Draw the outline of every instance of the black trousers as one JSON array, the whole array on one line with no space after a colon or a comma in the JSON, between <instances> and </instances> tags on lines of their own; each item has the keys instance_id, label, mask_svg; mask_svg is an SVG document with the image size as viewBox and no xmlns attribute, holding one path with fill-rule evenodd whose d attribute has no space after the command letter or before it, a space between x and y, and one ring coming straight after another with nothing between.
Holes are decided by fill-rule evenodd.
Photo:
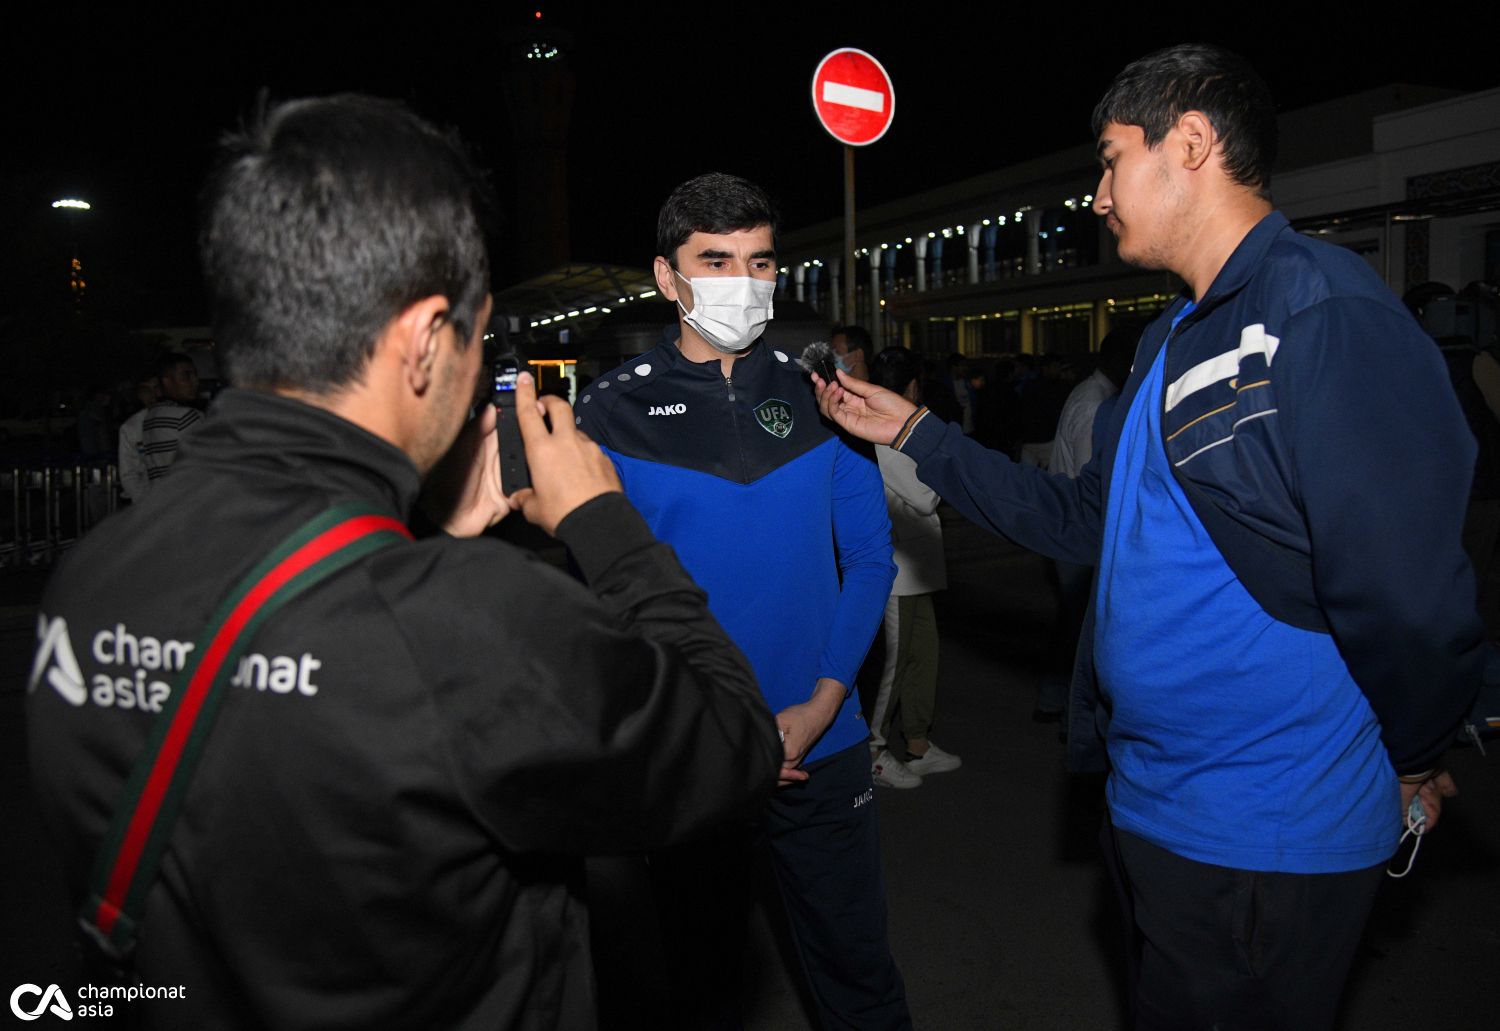
<instances>
[{"instance_id":1,"label":"black trousers","mask_svg":"<svg viewBox=\"0 0 1500 1031\"><path fill-rule=\"evenodd\" d=\"M904 1031L911 1028L903 981L888 948L886 903L868 749L863 742L808 766L809 781L775 791L761 824L754 829L736 828L652 856L651 872L667 958L673 970L670 1027L685 1029L739 1027L740 979L754 863L769 857L800 964L811 991L820 1025L827 1031Z\"/></svg>"},{"instance_id":2,"label":"black trousers","mask_svg":"<svg viewBox=\"0 0 1500 1031\"><path fill-rule=\"evenodd\" d=\"M1110 825L1107 816L1101 835L1106 860L1124 915L1133 1026L1140 1031L1315 1031L1332 1027L1350 966L1372 906L1385 866L1334 874L1267 873L1216 866L1187 859Z\"/></svg>"}]
</instances>

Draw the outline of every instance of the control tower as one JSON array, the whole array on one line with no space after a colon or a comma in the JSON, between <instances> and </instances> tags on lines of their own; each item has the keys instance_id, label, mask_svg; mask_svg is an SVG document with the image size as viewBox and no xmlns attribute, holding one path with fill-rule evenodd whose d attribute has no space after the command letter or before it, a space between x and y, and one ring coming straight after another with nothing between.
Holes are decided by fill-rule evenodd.
<instances>
[{"instance_id":1,"label":"control tower","mask_svg":"<svg viewBox=\"0 0 1500 1031\"><path fill-rule=\"evenodd\" d=\"M505 157L515 179L511 206L515 219L509 234L514 242L514 276L520 280L567 263L570 252L567 188L567 138L576 82L567 59L573 42L572 36L548 18L544 9L535 9L523 25L502 34L500 54L504 95L512 130L512 147Z\"/></svg>"}]
</instances>

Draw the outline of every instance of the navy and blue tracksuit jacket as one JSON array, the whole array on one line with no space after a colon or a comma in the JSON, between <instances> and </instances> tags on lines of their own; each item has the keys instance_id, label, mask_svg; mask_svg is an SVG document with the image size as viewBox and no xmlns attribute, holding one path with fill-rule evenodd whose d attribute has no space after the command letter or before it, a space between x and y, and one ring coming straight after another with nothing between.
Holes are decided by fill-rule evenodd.
<instances>
[{"instance_id":1,"label":"navy and blue tracksuit jacket","mask_svg":"<svg viewBox=\"0 0 1500 1031\"><path fill-rule=\"evenodd\" d=\"M840 713L805 758L810 762L864 741L868 735L854 687L854 677L878 628L895 573L882 481L871 450L844 437L820 418L809 381L789 356L760 341L734 362L731 378L724 378L718 359L699 364L685 358L673 343L666 343L595 380L574 406L578 424L611 457L628 495L659 539L672 545L685 568L708 594L710 610L751 662L771 711L807 701L819 677L834 678L849 691Z\"/></svg>"},{"instance_id":2,"label":"navy and blue tracksuit jacket","mask_svg":"<svg viewBox=\"0 0 1500 1031\"><path fill-rule=\"evenodd\" d=\"M1446 748L1478 687L1484 650L1471 569L1459 542L1476 451L1436 347L1359 255L1296 233L1281 214L1272 211L1248 233L1193 310L1172 330L1174 319L1190 300L1180 297L1144 332L1131 374L1108 420L1104 442L1075 480L1012 463L929 415L918 422L901 450L918 461L918 476L969 518L1045 555L1080 564L1097 564L1122 429L1147 373L1170 337L1159 404L1163 442L1173 473L1226 563L1266 613L1292 626L1328 633L1381 725L1381 736L1396 772L1425 771ZM1075 665L1069 720L1069 760L1074 769L1103 769L1109 716L1094 669L1095 611L1092 595Z\"/></svg>"}]
</instances>

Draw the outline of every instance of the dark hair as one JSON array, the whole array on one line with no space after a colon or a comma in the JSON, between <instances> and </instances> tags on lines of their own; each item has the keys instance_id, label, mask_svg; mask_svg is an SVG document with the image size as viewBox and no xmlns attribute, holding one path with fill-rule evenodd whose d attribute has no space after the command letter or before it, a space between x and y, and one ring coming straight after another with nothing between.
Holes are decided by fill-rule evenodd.
<instances>
[{"instance_id":1,"label":"dark hair","mask_svg":"<svg viewBox=\"0 0 1500 1031\"><path fill-rule=\"evenodd\" d=\"M359 377L383 328L407 306L433 294L445 297L460 346L467 344L488 287L488 257L479 218L488 198L482 180L454 136L444 135L398 103L348 94L282 103L261 114L250 127L224 137L220 162L205 188L201 252L213 307L215 338L223 349L229 378L240 385L263 388L288 385L320 393L344 386Z\"/></svg>"},{"instance_id":2,"label":"dark hair","mask_svg":"<svg viewBox=\"0 0 1500 1031\"><path fill-rule=\"evenodd\" d=\"M1094 110L1091 122L1096 139L1107 123L1141 126L1147 147L1156 148L1180 116L1193 109L1205 113L1222 142L1224 166L1232 181L1255 189L1260 196L1270 200L1270 178L1277 151L1277 121L1274 103L1267 86L1246 60L1220 48L1204 44L1185 44L1158 51L1131 63L1120 72Z\"/></svg>"},{"instance_id":3,"label":"dark hair","mask_svg":"<svg viewBox=\"0 0 1500 1031\"><path fill-rule=\"evenodd\" d=\"M774 242L779 226L778 214L769 197L756 185L742 178L724 173L706 173L679 185L669 196L659 212L657 230L657 253L668 260L673 268L677 267L676 251L695 231L717 235L769 225Z\"/></svg>"},{"instance_id":4,"label":"dark hair","mask_svg":"<svg viewBox=\"0 0 1500 1031\"><path fill-rule=\"evenodd\" d=\"M903 347L887 347L876 355L870 364L871 382L897 393L904 393L909 384L922 373L922 360L913 352Z\"/></svg>"},{"instance_id":5,"label":"dark hair","mask_svg":"<svg viewBox=\"0 0 1500 1031\"><path fill-rule=\"evenodd\" d=\"M170 373L179 366L184 364L196 367L191 357L179 352L170 352L162 355L155 364L152 374L154 378L159 378Z\"/></svg>"},{"instance_id":6,"label":"dark hair","mask_svg":"<svg viewBox=\"0 0 1500 1031\"><path fill-rule=\"evenodd\" d=\"M842 335L846 338L846 344L849 349L863 349L866 355L870 355L873 350L873 342L870 334L863 326L852 324L834 327L829 338Z\"/></svg>"}]
</instances>

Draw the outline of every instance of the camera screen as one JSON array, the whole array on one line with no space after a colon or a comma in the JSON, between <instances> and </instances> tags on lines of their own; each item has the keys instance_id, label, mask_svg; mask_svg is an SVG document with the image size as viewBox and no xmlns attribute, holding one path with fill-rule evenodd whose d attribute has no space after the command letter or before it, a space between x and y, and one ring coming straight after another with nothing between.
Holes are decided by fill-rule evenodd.
<instances>
[{"instance_id":1,"label":"camera screen","mask_svg":"<svg viewBox=\"0 0 1500 1031\"><path fill-rule=\"evenodd\" d=\"M520 363L514 356L503 356L494 362L494 392L511 392L515 390L517 377L520 371Z\"/></svg>"}]
</instances>

